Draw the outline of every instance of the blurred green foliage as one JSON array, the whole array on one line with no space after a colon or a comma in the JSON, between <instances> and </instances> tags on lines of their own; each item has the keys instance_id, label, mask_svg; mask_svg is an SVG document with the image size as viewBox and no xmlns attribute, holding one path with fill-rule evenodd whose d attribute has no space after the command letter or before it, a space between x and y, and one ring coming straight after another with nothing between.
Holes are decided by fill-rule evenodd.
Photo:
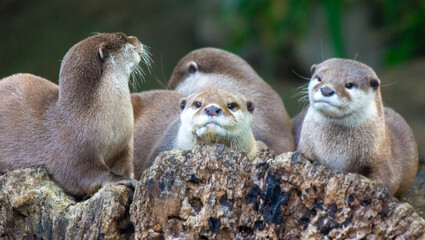
<instances>
[{"instance_id":1,"label":"blurred green foliage","mask_svg":"<svg viewBox=\"0 0 425 240\"><path fill-rule=\"evenodd\" d=\"M230 1L222 0L222 26L230 29L231 34L225 45L230 51L239 52L251 46L261 46L270 57L266 65L274 70L282 59L282 52L286 53L285 58L294 59L295 52L290 49L304 36L305 30L310 20L309 16L315 8L325 8L328 32L335 57L349 58L346 51L346 45L341 27L344 20L344 14L346 10L356 5L362 4L373 9L373 18L371 23L376 30L384 49L384 63L388 66L399 65L415 57L425 55L425 12L425 1L405 0L381 0L365 1L343 0L326 0L322 1L314 0L275 0L253 1L236 0Z\"/></svg>"},{"instance_id":2,"label":"blurred green foliage","mask_svg":"<svg viewBox=\"0 0 425 240\"><path fill-rule=\"evenodd\" d=\"M383 1L379 1L379 7L382 8L383 17L383 25L382 23L384 37L388 44L388 47L386 52L385 61L388 65L394 65L402 63L416 56L425 54L425 1L405 0L389 0Z\"/></svg>"},{"instance_id":3,"label":"blurred green foliage","mask_svg":"<svg viewBox=\"0 0 425 240\"><path fill-rule=\"evenodd\" d=\"M0 6L0 76L2 77L18 72L30 72L47 78L55 82L59 73L60 60L71 46L94 32L107 32L122 31L130 35L137 35L145 44L150 45L154 61L152 72L143 87L136 90L164 87L173 68L180 58L193 49L209 46L218 47L235 53L246 59L260 74L272 84L282 79L297 79L292 70L308 75L308 61L317 62L311 55L300 57L300 43L304 44L307 37L317 38L306 51L316 50L312 56L320 55L321 42L332 50L325 57L338 57L353 58L357 50L368 65L373 62L361 53L374 51L371 47L378 45L377 57L379 64L372 65L379 71L381 66L392 67L406 63L411 59L425 55L425 0L322 0L263 0L259 1L233 0L174 1L170 0L145 1L137 0L129 0L124 3L118 0L79 0L75 1L55 0L34 1L28 0L5 0ZM345 29L347 21L353 21L355 26L366 27L355 22L363 19L369 31L373 31L373 36L355 36L359 42L378 42L361 49L356 46L350 48L347 33L351 29ZM325 24L318 26L325 36L308 35L313 21L317 21L316 12L320 10L319 20ZM347 11L358 6L367 13L348 20Z\"/></svg>"}]
</instances>

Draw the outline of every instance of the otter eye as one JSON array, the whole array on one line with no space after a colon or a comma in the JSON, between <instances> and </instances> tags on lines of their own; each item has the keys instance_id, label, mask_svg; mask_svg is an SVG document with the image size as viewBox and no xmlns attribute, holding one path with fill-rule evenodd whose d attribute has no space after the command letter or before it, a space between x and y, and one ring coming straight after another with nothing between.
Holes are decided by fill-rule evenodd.
<instances>
[{"instance_id":1,"label":"otter eye","mask_svg":"<svg viewBox=\"0 0 425 240\"><path fill-rule=\"evenodd\" d=\"M234 103L230 103L227 105L228 109L233 110L236 106L236 104Z\"/></svg>"},{"instance_id":2,"label":"otter eye","mask_svg":"<svg viewBox=\"0 0 425 240\"><path fill-rule=\"evenodd\" d=\"M202 105L202 103L198 101L196 101L194 105L195 105L196 108L200 108Z\"/></svg>"},{"instance_id":3,"label":"otter eye","mask_svg":"<svg viewBox=\"0 0 425 240\"><path fill-rule=\"evenodd\" d=\"M351 83L349 83L344 86L348 89L353 89L351 88L355 87L355 84Z\"/></svg>"},{"instance_id":4,"label":"otter eye","mask_svg":"<svg viewBox=\"0 0 425 240\"><path fill-rule=\"evenodd\" d=\"M316 79L319 83L320 82L323 80L319 77L316 77Z\"/></svg>"}]
</instances>

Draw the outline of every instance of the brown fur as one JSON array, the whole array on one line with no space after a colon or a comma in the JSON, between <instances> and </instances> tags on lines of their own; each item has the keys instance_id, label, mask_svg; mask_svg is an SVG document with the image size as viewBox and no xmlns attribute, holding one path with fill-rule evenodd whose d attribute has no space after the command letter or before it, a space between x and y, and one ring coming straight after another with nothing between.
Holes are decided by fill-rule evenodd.
<instances>
[{"instance_id":1,"label":"brown fur","mask_svg":"<svg viewBox=\"0 0 425 240\"><path fill-rule=\"evenodd\" d=\"M193 93L202 89L215 88L227 89L236 91L252 99L256 108L253 115L253 124L252 128L254 133L255 139L262 141L276 154L295 150L295 146L292 131L292 125L281 98L246 62L239 57L231 53L222 50L211 48L205 48L191 52L181 59L175 68L168 84L168 88L188 94ZM195 83L188 83L188 79L195 78ZM197 66L191 66L191 62L195 62ZM206 80L202 80L202 76L206 76Z\"/></svg>"},{"instance_id":2,"label":"brown fur","mask_svg":"<svg viewBox=\"0 0 425 240\"><path fill-rule=\"evenodd\" d=\"M15 74L0 81L0 167L3 172L14 169L30 167L46 167L56 182L68 192L77 196L93 193L106 184L134 184L133 159L133 118L127 74L123 64L138 64L136 56L141 56L141 46L136 37L127 37L121 33L101 34L90 37L73 46L64 57L61 65L59 87L45 79L29 74ZM127 42L135 47L131 55L122 49ZM114 57L115 65L111 62Z\"/></svg>"},{"instance_id":3,"label":"brown fur","mask_svg":"<svg viewBox=\"0 0 425 240\"><path fill-rule=\"evenodd\" d=\"M180 99L188 95L173 91L163 90L151 90L132 94L132 98L141 98L141 104L137 107L140 113L135 120L134 141L135 148L134 151L134 166L136 179L139 179L144 169L145 169L151 165L154 159L159 152L160 145L165 133L171 124L177 121L180 113L179 103Z\"/></svg>"},{"instance_id":4,"label":"brown fur","mask_svg":"<svg viewBox=\"0 0 425 240\"><path fill-rule=\"evenodd\" d=\"M387 186L391 194L398 196L406 192L413 182L418 168L418 160L417 145L411 130L402 117L391 109L383 107L379 85L380 81L374 71L367 66L356 61L340 59L330 59L318 65L312 65L312 81L318 77L322 80L310 90L310 105L312 94L323 87L328 87L335 91L337 96L348 105L356 104L361 100L353 99L346 87L346 83L354 83L360 91L374 97L368 105L376 107L376 111L367 112L365 108L346 116L334 116L330 114L322 113L311 106L305 111L293 118L294 134L298 145L297 149L311 159L317 160L332 168L362 174ZM334 163L331 159L334 155L336 159Z\"/></svg>"},{"instance_id":5,"label":"brown fur","mask_svg":"<svg viewBox=\"0 0 425 240\"><path fill-rule=\"evenodd\" d=\"M231 102L240 103L234 108L244 112L244 114L249 114L246 106L248 101L242 95L235 92L222 89L217 89L197 92L188 96L178 92L166 90L157 90L138 93L132 96L137 95L141 97L141 112L139 116L136 120L135 129L135 172L136 178L139 178L144 170L152 164L155 158L160 152L174 148L192 149L194 144L204 143L208 144L213 143L219 143L238 148L239 151L246 152L249 158L252 159L257 155L260 148L264 148L264 143L256 141L251 133L246 135L252 137L247 139L250 144L244 144L243 147L232 145L232 138L237 138L234 136L211 142L207 140L198 138L191 131L190 136L182 138L189 141L178 144L177 139L182 125L180 115L184 108L193 108L194 100L202 102L202 107L198 109L195 115L200 116L204 114L205 107L212 103L219 105L223 112L222 116L231 119L233 114L227 108L227 104ZM241 127L238 125L234 125L235 130ZM242 134L247 134L244 130Z\"/></svg>"}]
</instances>

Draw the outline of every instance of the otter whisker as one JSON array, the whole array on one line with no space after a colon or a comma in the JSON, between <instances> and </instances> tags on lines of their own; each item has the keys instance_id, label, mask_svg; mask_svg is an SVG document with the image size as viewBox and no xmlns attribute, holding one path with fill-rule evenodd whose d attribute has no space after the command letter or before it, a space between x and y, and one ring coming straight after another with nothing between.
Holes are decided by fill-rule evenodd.
<instances>
[{"instance_id":1,"label":"otter whisker","mask_svg":"<svg viewBox=\"0 0 425 240\"><path fill-rule=\"evenodd\" d=\"M309 98L308 83L304 84L302 84L302 85L291 91L294 93L292 94L291 98L297 98L299 103L301 104L303 109L309 104Z\"/></svg>"},{"instance_id":2,"label":"otter whisker","mask_svg":"<svg viewBox=\"0 0 425 240\"><path fill-rule=\"evenodd\" d=\"M140 77L140 81L143 83L145 83L145 75L141 66L137 65L133 68L132 75L133 84L135 84L137 88L138 86L138 80Z\"/></svg>"},{"instance_id":3,"label":"otter whisker","mask_svg":"<svg viewBox=\"0 0 425 240\"><path fill-rule=\"evenodd\" d=\"M305 80L310 81L310 78L306 77L303 76L299 74L294 70L291 71L297 76Z\"/></svg>"},{"instance_id":4,"label":"otter whisker","mask_svg":"<svg viewBox=\"0 0 425 240\"><path fill-rule=\"evenodd\" d=\"M129 82L133 92L136 91L137 87L137 75L135 71L134 70L130 73L130 77Z\"/></svg>"},{"instance_id":5,"label":"otter whisker","mask_svg":"<svg viewBox=\"0 0 425 240\"><path fill-rule=\"evenodd\" d=\"M143 62L146 66L149 72L150 73L151 73L150 69L153 62L152 56L150 52L150 47L146 45L143 45L143 51L141 56L143 60Z\"/></svg>"},{"instance_id":6,"label":"otter whisker","mask_svg":"<svg viewBox=\"0 0 425 240\"><path fill-rule=\"evenodd\" d=\"M167 84L166 84L158 78L156 76L155 80L162 88L166 89L167 88Z\"/></svg>"},{"instance_id":7,"label":"otter whisker","mask_svg":"<svg viewBox=\"0 0 425 240\"><path fill-rule=\"evenodd\" d=\"M398 83L400 81L394 81L396 82L392 82L384 85L381 85L381 88L391 86Z\"/></svg>"}]
</instances>

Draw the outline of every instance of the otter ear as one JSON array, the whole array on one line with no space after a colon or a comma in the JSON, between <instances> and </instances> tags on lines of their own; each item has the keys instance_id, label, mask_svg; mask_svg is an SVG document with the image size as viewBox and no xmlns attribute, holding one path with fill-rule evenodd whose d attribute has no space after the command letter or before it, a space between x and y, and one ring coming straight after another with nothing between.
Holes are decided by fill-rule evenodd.
<instances>
[{"instance_id":1,"label":"otter ear","mask_svg":"<svg viewBox=\"0 0 425 240\"><path fill-rule=\"evenodd\" d=\"M370 82L370 86L371 86L373 90L377 90L378 89L380 84L379 81L380 80L375 79L371 79Z\"/></svg>"},{"instance_id":2,"label":"otter ear","mask_svg":"<svg viewBox=\"0 0 425 240\"><path fill-rule=\"evenodd\" d=\"M190 73L194 73L198 71L198 64L197 66L196 62L192 61L193 62L190 62L187 68L187 71Z\"/></svg>"},{"instance_id":3,"label":"otter ear","mask_svg":"<svg viewBox=\"0 0 425 240\"><path fill-rule=\"evenodd\" d=\"M247 110L251 113L253 113L255 106L254 108L254 103L251 101L247 101Z\"/></svg>"},{"instance_id":4,"label":"otter ear","mask_svg":"<svg viewBox=\"0 0 425 240\"><path fill-rule=\"evenodd\" d=\"M106 51L105 46L104 48L103 46L99 48L98 51L98 55L99 59L103 62L106 56L106 52L105 49Z\"/></svg>"},{"instance_id":5,"label":"otter ear","mask_svg":"<svg viewBox=\"0 0 425 240\"><path fill-rule=\"evenodd\" d=\"M180 109L183 110L185 108L187 100L186 98L182 98L181 100L180 98L179 106L180 104Z\"/></svg>"},{"instance_id":6,"label":"otter ear","mask_svg":"<svg viewBox=\"0 0 425 240\"><path fill-rule=\"evenodd\" d=\"M310 70L312 75L315 73L316 69L316 64L314 64L312 65Z\"/></svg>"}]
</instances>

